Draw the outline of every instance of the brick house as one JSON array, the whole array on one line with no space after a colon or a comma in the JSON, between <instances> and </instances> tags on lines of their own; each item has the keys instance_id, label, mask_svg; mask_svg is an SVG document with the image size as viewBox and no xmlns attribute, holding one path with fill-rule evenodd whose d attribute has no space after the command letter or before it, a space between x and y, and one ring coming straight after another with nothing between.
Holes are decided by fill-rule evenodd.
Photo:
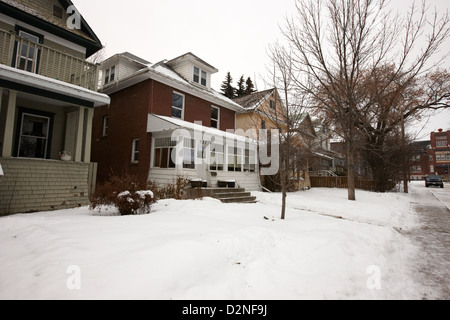
<instances>
[{"instance_id":1,"label":"brick house","mask_svg":"<svg viewBox=\"0 0 450 320\"><path fill-rule=\"evenodd\" d=\"M37 1L7 0L0 0L0 161L4 175L0 180L0 215L38 211L80 206L89 204L89 193L95 182L95 165L90 161L92 120L95 107L109 104L110 98L97 92L98 67L86 61L87 58L101 49L102 45L98 38L69 0L41 0ZM70 156L70 161L62 161L60 155L64 152ZM69 22L75 22L75 29Z\"/></svg>"},{"instance_id":2,"label":"brick house","mask_svg":"<svg viewBox=\"0 0 450 320\"><path fill-rule=\"evenodd\" d=\"M95 109L92 148L92 157L98 164L98 181L106 181L111 173L119 174L125 172L143 177L162 185L170 183L180 174L193 179L204 179L209 187L216 187L221 180L227 181L234 180L238 186L251 190L259 190L259 178L257 173L257 142L234 134L237 112L241 109L239 105L215 91L211 87L211 76L219 71L215 68L190 52L169 61L165 60L154 64L126 52L114 56L103 62L100 67L103 83L101 91L111 97L111 105Z\"/></svg>"},{"instance_id":3,"label":"brick house","mask_svg":"<svg viewBox=\"0 0 450 320\"><path fill-rule=\"evenodd\" d=\"M431 148L428 150L429 162L429 173L431 174L435 173L440 175L448 179L449 178L450 164L450 149L449 145L450 139L450 130L444 131L439 128L438 132L434 132L430 133Z\"/></svg>"}]
</instances>

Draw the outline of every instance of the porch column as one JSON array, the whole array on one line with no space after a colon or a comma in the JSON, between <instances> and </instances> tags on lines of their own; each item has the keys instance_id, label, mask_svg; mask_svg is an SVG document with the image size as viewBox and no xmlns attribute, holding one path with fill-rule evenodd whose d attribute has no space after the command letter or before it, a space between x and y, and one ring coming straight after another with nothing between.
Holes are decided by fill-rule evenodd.
<instances>
[{"instance_id":1,"label":"porch column","mask_svg":"<svg viewBox=\"0 0 450 320\"><path fill-rule=\"evenodd\" d=\"M77 136L76 141L75 154L74 161L77 162L82 162L83 158L83 148L84 142L83 144L84 130L84 119L85 109L84 107L80 107L78 113L79 113L78 118Z\"/></svg>"},{"instance_id":2,"label":"porch column","mask_svg":"<svg viewBox=\"0 0 450 320\"><path fill-rule=\"evenodd\" d=\"M6 108L6 118L3 138L2 153L2 157L12 157L13 153L13 147L14 127L15 119L16 105L17 91L9 90L8 102Z\"/></svg>"},{"instance_id":3,"label":"porch column","mask_svg":"<svg viewBox=\"0 0 450 320\"><path fill-rule=\"evenodd\" d=\"M91 161L91 145L92 131L93 119L94 111L91 107L86 110L85 124L86 123L85 129L84 146L84 157L83 161L86 163L90 163Z\"/></svg>"}]
</instances>

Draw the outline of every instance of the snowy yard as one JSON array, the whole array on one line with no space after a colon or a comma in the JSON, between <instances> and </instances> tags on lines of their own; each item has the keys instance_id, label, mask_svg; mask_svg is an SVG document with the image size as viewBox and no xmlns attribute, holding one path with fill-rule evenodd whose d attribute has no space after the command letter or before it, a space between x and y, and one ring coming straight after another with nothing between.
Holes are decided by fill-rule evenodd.
<instances>
[{"instance_id":1,"label":"snowy yard","mask_svg":"<svg viewBox=\"0 0 450 320\"><path fill-rule=\"evenodd\" d=\"M118 216L90 211L85 208L12 216L0 218L0 299L267 299L420 299L416 285L411 278L410 264L414 263L415 247L396 230L412 227L417 221L410 209L411 195L396 193L379 194L357 191L358 202L346 201L346 190L332 189L315 189L288 195L287 221L279 220L281 194L254 193L260 202L256 204L225 204L210 198L194 201L163 200L154 205L150 215L132 216Z\"/></svg>"}]
</instances>

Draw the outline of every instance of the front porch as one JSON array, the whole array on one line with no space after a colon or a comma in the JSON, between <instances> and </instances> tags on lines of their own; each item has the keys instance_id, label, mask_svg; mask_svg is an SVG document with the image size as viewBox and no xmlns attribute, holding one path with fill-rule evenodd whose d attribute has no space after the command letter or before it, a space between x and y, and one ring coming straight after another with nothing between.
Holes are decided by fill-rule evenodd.
<instances>
[{"instance_id":1,"label":"front porch","mask_svg":"<svg viewBox=\"0 0 450 320\"><path fill-rule=\"evenodd\" d=\"M91 164L91 140L93 107L109 104L109 97L77 86L5 66L0 65L0 161L4 175L0 180L0 216L4 215L74 207L88 205L90 192L95 184L96 174L96 164ZM60 154L67 154L71 157L63 162Z\"/></svg>"}]
</instances>

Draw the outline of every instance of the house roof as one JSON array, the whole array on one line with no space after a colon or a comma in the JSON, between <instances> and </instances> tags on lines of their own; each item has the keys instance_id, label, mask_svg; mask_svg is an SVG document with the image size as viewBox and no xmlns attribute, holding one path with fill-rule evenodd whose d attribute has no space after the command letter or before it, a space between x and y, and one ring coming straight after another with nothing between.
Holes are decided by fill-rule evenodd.
<instances>
[{"instance_id":1,"label":"house roof","mask_svg":"<svg viewBox=\"0 0 450 320\"><path fill-rule=\"evenodd\" d=\"M252 94L237 98L232 99L234 102L238 104L247 111L253 111L257 109L263 102L267 100L267 98L276 90L273 88L268 90L257 92Z\"/></svg>"},{"instance_id":2,"label":"house roof","mask_svg":"<svg viewBox=\"0 0 450 320\"><path fill-rule=\"evenodd\" d=\"M86 58L103 48L101 42L83 17L81 15L81 29L70 29L67 24L67 19L71 16L65 12L63 12L63 19L57 18L45 10L43 10L38 2L25 0L0 0L0 12L38 28L73 42L86 48ZM72 1L68 0L58 0L58 1L64 10L73 5Z\"/></svg>"},{"instance_id":3,"label":"house roof","mask_svg":"<svg viewBox=\"0 0 450 320\"><path fill-rule=\"evenodd\" d=\"M111 94L115 92L126 88L146 80L151 79L165 84L173 88L201 98L210 102L237 112L242 111L242 107L238 104L213 89L194 85L187 80L174 70L166 60L164 60L157 63L151 64L147 64L145 68L143 68L128 76L119 80L113 85L103 87L102 91L107 94ZM147 62L143 59L139 58L139 60ZM176 58L170 61L178 59Z\"/></svg>"},{"instance_id":4,"label":"house roof","mask_svg":"<svg viewBox=\"0 0 450 320\"><path fill-rule=\"evenodd\" d=\"M196 62L206 68L210 70L207 70L212 73L217 73L218 69L203 60L191 52L189 52L182 55L168 61L165 63L169 66L175 66L186 61Z\"/></svg>"}]
</instances>

